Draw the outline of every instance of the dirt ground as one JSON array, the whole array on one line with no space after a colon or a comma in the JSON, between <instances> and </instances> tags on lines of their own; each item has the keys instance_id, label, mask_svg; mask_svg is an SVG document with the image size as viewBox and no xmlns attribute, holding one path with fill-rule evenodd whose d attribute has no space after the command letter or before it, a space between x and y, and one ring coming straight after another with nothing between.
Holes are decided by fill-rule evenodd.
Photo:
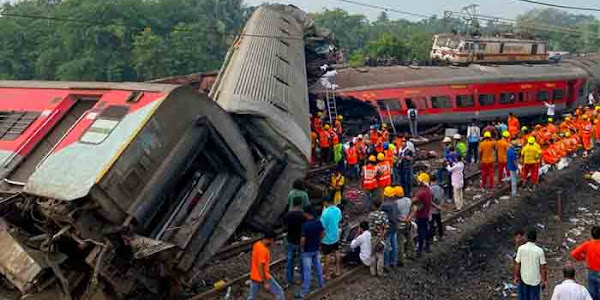
<instances>
[{"instance_id":1,"label":"dirt ground","mask_svg":"<svg viewBox=\"0 0 600 300\"><path fill-rule=\"evenodd\" d=\"M444 240L435 244L433 253L409 264L390 273L384 278L372 278L366 271L360 276L355 276L320 299L503 299L517 298L511 286L512 276L513 256L516 250L513 240L513 234L517 229L534 227L538 228L538 244L545 249L550 271L550 287L543 292L543 299L549 299L554 286L561 281L561 269L565 262L570 260L568 254L575 246L590 237L589 231L592 225L600 222L600 192L593 189L583 177L584 172L600 169L600 155L596 154L589 162L581 162L561 171L554 171L548 174L535 195L525 194L515 199L502 199L476 213L464 222L453 226L456 230L448 231ZM558 192L562 193L564 211L563 221L559 222L556 214ZM586 284L587 274L583 263L579 263L577 277L580 283Z\"/></svg>"}]
</instances>

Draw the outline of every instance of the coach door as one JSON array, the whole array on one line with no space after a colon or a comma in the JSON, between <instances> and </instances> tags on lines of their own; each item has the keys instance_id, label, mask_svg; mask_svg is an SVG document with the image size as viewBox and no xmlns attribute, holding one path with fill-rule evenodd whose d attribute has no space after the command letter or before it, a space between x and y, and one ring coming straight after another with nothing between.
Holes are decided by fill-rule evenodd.
<instances>
[{"instance_id":1,"label":"coach door","mask_svg":"<svg viewBox=\"0 0 600 300\"><path fill-rule=\"evenodd\" d=\"M577 94L575 90L575 85L576 81L572 80L567 82L567 94L566 105L568 108L572 108L576 102L577 98Z\"/></svg>"}]
</instances>

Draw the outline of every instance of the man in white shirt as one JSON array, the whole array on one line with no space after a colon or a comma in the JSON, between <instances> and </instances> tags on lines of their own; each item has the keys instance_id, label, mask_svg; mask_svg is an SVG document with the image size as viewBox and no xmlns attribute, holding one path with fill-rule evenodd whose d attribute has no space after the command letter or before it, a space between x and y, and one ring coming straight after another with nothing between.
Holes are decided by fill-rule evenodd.
<instances>
[{"instance_id":1,"label":"man in white shirt","mask_svg":"<svg viewBox=\"0 0 600 300\"><path fill-rule=\"evenodd\" d=\"M593 299L588 291L584 286L579 284L575 282L575 268L571 265L565 265L563 269L563 275L565 280L560 284L555 287L552 296L551 300L591 300Z\"/></svg>"},{"instance_id":2,"label":"man in white shirt","mask_svg":"<svg viewBox=\"0 0 600 300\"><path fill-rule=\"evenodd\" d=\"M353 251L343 258L346 263L353 264L362 262L366 266L370 266L371 262L371 255L372 251L371 246L371 234L369 230L369 225L367 221L364 221L360 223L358 230L358 236L351 241L350 247Z\"/></svg>"},{"instance_id":3,"label":"man in white shirt","mask_svg":"<svg viewBox=\"0 0 600 300\"><path fill-rule=\"evenodd\" d=\"M590 92L588 95L588 104L591 108L595 103L595 98L593 92Z\"/></svg>"},{"instance_id":4,"label":"man in white shirt","mask_svg":"<svg viewBox=\"0 0 600 300\"><path fill-rule=\"evenodd\" d=\"M555 106L554 100L550 100L550 102L544 102L544 103L547 108L547 116L550 117L554 117L555 115L555 110L556 104Z\"/></svg>"},{"instance_id":5,"label":"man in white shirt","mask_svg":"<svg viewBox=\"0 0 600 300\"><path fill-rule=\"evenodd\" d=\"M537 233L534 228L527 233L527 243L519 247L517 251L517 255L515 259L514 277L514 281L519 284L519 300L540 300L541 289L548 285L547 272L548 274L547 264L543 249L536 245Z\"/></svg>"}]
</instances>

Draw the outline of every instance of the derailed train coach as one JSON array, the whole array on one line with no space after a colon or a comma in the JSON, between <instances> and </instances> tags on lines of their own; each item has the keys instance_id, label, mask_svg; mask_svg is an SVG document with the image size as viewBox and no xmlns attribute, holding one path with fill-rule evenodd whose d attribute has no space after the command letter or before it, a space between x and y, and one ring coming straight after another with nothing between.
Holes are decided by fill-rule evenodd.
<instances>
[{"instance_id":1,"label":"derailed train coach","mask_svg":"<svg viewBox=\"0 0 600 300\"><path fill-rule=\"evenodd\" d=\"M162 298L176 287L192 281L195 268L207 262L227 241L243 221L256 228L270 228L287 207L287 193L293 181L305 175L310 147L304 39L308 24L305 13L293 6L267 5L257 8L228 54L211 93L212 99L186 86L164 84L0 81L0 214L0 273L22 294L51 293L52 297L78 297L84 294L121 298L133 295L152 295Z\"/></svg>"}]
</instances>

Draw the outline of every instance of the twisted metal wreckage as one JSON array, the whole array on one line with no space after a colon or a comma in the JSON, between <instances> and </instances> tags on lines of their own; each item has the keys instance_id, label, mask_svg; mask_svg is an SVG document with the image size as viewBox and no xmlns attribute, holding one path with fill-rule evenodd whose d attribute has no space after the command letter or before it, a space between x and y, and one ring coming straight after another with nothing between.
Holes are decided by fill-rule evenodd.
<instances>
[{"instance_id":1,"label":"twisted metal wreckage","mask_svg":"<svg viewBox=\"0 0 600 300\"><path fill-rule=\"evenodd\" d=\"M150 83L101 83L0 81L0 170L2 198L0 202L0 272L21 294L58 293L67 298L98 295L121 298L133 295L164 295L176 285L194 279L192 270L210 260L243 222L257 228L273 226L287 206L286 196L292 182L305 175L310 154L308 84L312 65L319 65L327 57L329 36L318 31L304 12L293 6L263 5L252 14L243 31L228 53L209 96L197 92L187 86Z\"/></svg>"}]
</instances>

